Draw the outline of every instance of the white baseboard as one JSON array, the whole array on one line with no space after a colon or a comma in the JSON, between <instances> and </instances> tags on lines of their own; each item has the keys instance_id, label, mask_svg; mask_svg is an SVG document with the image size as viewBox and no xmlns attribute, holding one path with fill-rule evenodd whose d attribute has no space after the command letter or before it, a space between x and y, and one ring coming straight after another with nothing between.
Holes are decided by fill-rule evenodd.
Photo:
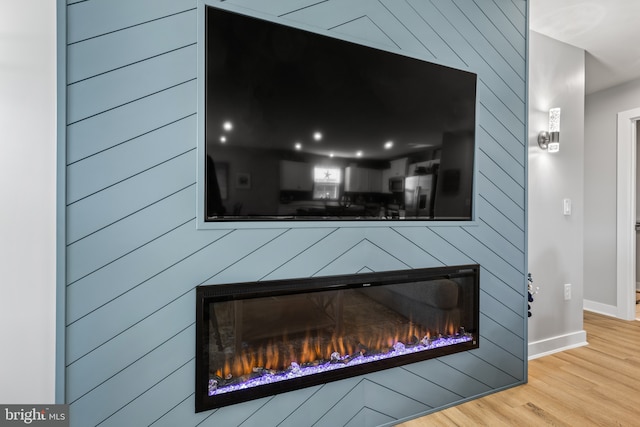
<instances>
[{"instance_id":1,"label":"white baseboard","mask_svg":"<svg viewBox=\"0 0 640 427\"><path fill-rule=\"evenodd\" d=\"M538 341L532 342L528 344L528 360L532 360L541 357L567 350L583 346L588 345L586 331L582 330L576 332L562 335Z\"/></svg>"},{"instance_id":2,"label":"white baseboard","mask_svg":"<svg viewBox=\"0 0 640 427\"><path fill-rule=\"evenodd\" d=\"M585 310L605 315L612 317L618 317L618 308L614 305L610 305L588 300L585 299L583 302L583 306L584 310Z\"/></svg>"}]
</instances>

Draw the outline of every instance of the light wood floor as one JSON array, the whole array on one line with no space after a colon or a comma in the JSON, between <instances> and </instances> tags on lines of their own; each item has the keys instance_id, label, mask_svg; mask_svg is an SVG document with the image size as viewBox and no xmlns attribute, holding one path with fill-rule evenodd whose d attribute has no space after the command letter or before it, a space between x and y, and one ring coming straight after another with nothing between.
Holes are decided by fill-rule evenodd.
<instances>
[{"instance_id":1,"label":"light wood floor","mask_svg":"<svg viewBox=\"0 0 640 427\"><path fill-rule=\"evenodd\" d=\"M536 359L529 362L529 376L528 383L417 419L400 425L404 427L447 426L572 426L640 426L640 322L619 320L585 311L584 324L589 345Z\"/></svg>"}]
</instances>

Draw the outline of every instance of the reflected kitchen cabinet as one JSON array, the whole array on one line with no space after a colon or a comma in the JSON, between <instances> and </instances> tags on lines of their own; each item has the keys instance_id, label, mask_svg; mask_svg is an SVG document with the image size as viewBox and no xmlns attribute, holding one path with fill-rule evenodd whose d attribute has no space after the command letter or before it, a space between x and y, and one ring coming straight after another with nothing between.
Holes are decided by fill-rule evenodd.
<instances>
[{"instance_id":1,"label":"reflected kitchen cabinet","mask_svg":"<svg viewBox=\"0 0 640 427\"><path fill-rule=\"evenodd\" d=\"M390 168L389 173L390 177L403 177L407 175L408 158L404 158L396 159L390 161Z\"/></svg>"},{"instance_id":2,"label":"reflected kitchen cabinet","mask_svg":"<svg viewBox=\"0 0 640 427\"><path fill-rule=\"evenodd\" d=\"M362 168L354 166L348 166L345 170L345 191L352 192L375 192L379 193L382 192L382 170L378 169Z\"/></svg>"},{"instance_id":3,"label":"reflected kitchen cabinet","mask_svg":"<svg viewBox=\"0 0 640 427\"><path fill-rule=\"evenodd\" d=\"M408 158L403 158L397 159L389 161L390 167L382 170L381 183L381 189L382 193L390 194L392 191L389 183L391 178L404 178L407 174Z\"/></svg>"},{"instance_id":4,"label":"reflected kitchen cabinet","mask_svg":"<svg viewBox=\"0 0 640 427\"><path fill-rule=\"evenodd\" d=\"M280 163L280 190L306 191L311 191L313 188L313 168L310 163L281 160Z\"/></svg>"}]
</instances>

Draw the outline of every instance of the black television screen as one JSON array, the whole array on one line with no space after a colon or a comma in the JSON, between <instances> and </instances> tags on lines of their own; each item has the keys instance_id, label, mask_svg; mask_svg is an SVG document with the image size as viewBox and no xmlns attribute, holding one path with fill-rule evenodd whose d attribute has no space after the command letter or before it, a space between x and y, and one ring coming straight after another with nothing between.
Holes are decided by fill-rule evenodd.
<instances>
[{"instance_id":1,"label":"black television screen","mask_svg":"<svg viewBox=\"0 0 640 427\"><path fill-rule=\"evenodd\" d=\"M477 77L474 73L207 6L205 45L205 221L250 220L472 220L476 93Z\"/></svg>"}]
</instances>

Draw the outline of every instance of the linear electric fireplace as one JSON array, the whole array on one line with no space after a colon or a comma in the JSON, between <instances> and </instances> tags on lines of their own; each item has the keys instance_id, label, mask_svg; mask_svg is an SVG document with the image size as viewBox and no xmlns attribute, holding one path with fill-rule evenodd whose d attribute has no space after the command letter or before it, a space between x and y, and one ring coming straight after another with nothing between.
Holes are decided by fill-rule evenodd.
<instances>
[{"instance_id":1,"label":"linear electric fireplace","mask_svg":"<svg viewBox=\"0 0 640 427\"><path fill-rule=\"evenodd\" d=\"M196 354L196 412L350 377L471 349L479 347L479 265L457 266L284 280L201 286L197 287Z\"/></svg>"}]
</instances>

